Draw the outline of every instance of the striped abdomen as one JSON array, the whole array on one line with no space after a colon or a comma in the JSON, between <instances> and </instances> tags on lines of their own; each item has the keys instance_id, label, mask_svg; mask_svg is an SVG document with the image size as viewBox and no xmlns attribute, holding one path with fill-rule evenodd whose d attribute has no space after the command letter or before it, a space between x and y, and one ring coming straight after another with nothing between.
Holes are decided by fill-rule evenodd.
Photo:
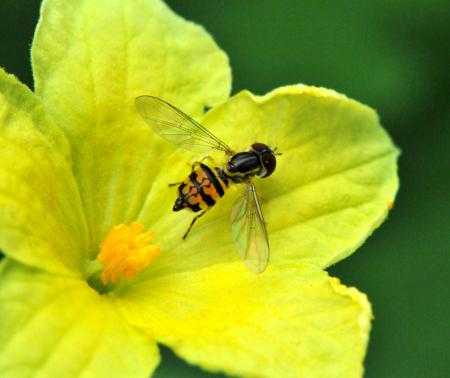
<instances>
[{"instance_id":1,"label":"striped abdomen","mask_svg":"<svg viewBox=\"0 0 450 378\"><path fill-rule=\"evenodd\" d=\"M228 178L223 174L222 170L218 167L211 168L203 164L200 164L198 169L193 170L188 178L178 187L178 191L179 195L173 208L174 211L178 211L184 208L188 208L195 212L201 211L211 207L224 195L226 190L228 187Z\"/></svg>"}]
</instances>

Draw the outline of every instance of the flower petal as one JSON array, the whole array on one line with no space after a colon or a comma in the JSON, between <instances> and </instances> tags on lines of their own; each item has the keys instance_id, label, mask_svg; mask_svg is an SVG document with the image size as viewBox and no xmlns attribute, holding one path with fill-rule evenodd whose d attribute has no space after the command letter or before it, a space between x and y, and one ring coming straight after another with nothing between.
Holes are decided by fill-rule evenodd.
<instances>
[{"instance_id":1,"label":"flower petal","mask_svg":"<svg viewBox=\"0 0 450 378\"><path fill-rule=\"evenodd\" d=\"M398 188L397 161L398 151L379 123L378 117L372 109L331 90L302 86L292 86L278 89L262 97L243 91L208 113L204 120L204 125L238 151L246 150L253 142L264 142L284 153L277 157L277 167L273 175L266 179L255 178L255 183L261 198L261 204L267 225L271 248L271 264L286 262L304 262L326 267L352 254L386 217L393 203ZM160 270L168 272L177 260L180 265L176 268L187 270L217 262L235 259L231 243L229 213L241 187L229 191L219 203L195 225L187 241L178 245L165 257L160 258ZM185 229L191 217L185 212L186 223L180 223ZM179 223L172 228L182 235Z\"/></svg>"},{"instance_id":2,"label":"flower petal","mask_svg":"<svg viewBox=\"0 0 450 378\"><path fill-rule=\"evenodd\" d=\"M331 278L324 272L313 266L295 264L272 266L262 275L251 274L241 263L216 265L196 272L182 273L164 277L135 286L115 303L129 321L174 350L176 354L190 362L212 371L222 371L233 375L259 377L273 377L277 376L296 377L336 376L341 377L361 377L363 369L363 363L370 328L371 310L366 297L355 289L345 287L335 278Z\"/></svg>"},{"instance_id":3,"label":"flower petal","mask_svg":"<svg viewBox=\"0 0 450 378\"><path fill-rule=\"evenodd\" d=\"M71 159L68 144L61 132L46 116L39 100L32 92L13 77L0 69L0 250L21 262L53 271L80 275L83 255L86 251L87 238L86 227L77 186L71 171Z\"/></svg>"},{"instance_id":4,"label":"flower petal","mask_svg":"<svg viewBox=\"0 0 450 378\"><path fill-rule=\"evenodd\" d=\"M67 135L73 147L74 171L78 181L91 235L91 251L95 255L99 242L113 225L130 222L137 219L143 204L163 161L175 148L154 134L137 114L134 103L136 97L145 94L161 97L193 115L201 115L205 106L211 106L226 99L230 90L230 71L227 58L204 29L177 16L160 0L129 1L125 0L75 1L48 0L43 2L40 19L32 49L32 60L37 92Z\"/></svg>"},{"instance_id":5,"label":"flower petal","mask_svg":"<svg viewBox=\"0 0 450 378\"><path fill-rule=\"evenodd\" d=\"M0 369L5 377L43 376L48 377L85 377L148 377L159 362L159 353L155 343L126 324L106 298L99 295L82 281L61 276L51 275L8 261L3 268L0 278L0 324Z\"/></svg>"}]
</instances>

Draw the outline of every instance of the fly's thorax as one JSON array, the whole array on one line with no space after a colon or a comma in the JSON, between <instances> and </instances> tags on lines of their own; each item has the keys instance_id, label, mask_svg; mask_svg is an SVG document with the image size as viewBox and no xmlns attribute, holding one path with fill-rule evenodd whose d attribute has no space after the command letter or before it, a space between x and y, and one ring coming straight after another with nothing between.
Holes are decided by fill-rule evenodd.
<instances>
[{"instance_id":1,"label":"fly's thorax","mask_svg":"<svg viewBox=\"0 0 450 378\"><path fill-rule=\"evenodd\" d=\"M223 171L232 181L237 182L242 182L245 178L257 175L261 170L261 165L260 160L255 152L251 151L241 152L233 155L225 165Z\"/></svg>"},{"instance_id":2,"label":"fly's thorax","mask_svg":"<svg viewBox=\"0 0 450 378\"><path fill-rule=\"evenodd\" d=\"M276 167L276 160L274 152L266 145L262 143L254 143L249 149L249 151L237 153L231 157L223 169L224 173L235 182L243 182L246 178L251 177L256 175L262 178L270 176L274 171Z\"/></svg>"}]
</instances>

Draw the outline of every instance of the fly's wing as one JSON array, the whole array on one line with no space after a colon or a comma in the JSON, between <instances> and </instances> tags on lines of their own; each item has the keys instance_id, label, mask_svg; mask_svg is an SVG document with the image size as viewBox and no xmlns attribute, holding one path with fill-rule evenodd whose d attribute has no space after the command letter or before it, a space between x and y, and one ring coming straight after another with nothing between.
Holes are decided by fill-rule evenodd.
<instances>
[{"instance_id":1,"label":"fly's wing","mask_svg":"<svg viewBox=\"0 0 450 378\"><path fill-rule=\"evenodd\" d=\"M155 132L163 138L173 143L178 146L191 151L202 152L213 149L223 151L230 155L234 153L227 145L196 121L172 105L159 98L151 96L139 96L135 101L137 110L147 124L151 126Z\"/></svg>"},{"instance_id":2,"label":"fly's wing","mask_svg":"<svg viewBox=\"0 0 450 378\"><path fill-rule=\"evenodd\" d=\"M269 243L265 223L254 184L250 182L247 185L241 198L237 201L232 210L231 217L231 223L232 237L238 254L250 270L256 273L262 273L267 267L269 260Z\"/></svg>"}]
</instances>

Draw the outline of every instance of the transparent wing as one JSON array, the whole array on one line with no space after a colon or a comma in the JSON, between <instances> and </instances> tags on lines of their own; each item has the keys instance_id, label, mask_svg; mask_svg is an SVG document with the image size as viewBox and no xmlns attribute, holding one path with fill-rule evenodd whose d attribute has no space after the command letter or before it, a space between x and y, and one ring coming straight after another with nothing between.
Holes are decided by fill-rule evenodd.
<instances>
[{"instance_id":1,"label":"transparent wing","mask_svg":"<svg viewBox=\"0 0 450 378\"><path fill-rule=\"evenodd\" d=\"M148 125L150 125L158 135L180 147L193 151L201 152L213 149L223 151L230 155L234 153L227 145L196 121L175 107L161 99L151 96L141 96L136 98L136 107L139 113Z\"/></svg>"},{"instance_id":2,"label":"transparent wing","mask_svg":"<svg viewBox=\"0 0 450 378\"><path fill-rule=\"evenodd\" d=\"M269 260L269 243L265 223L254 184L250 182L247 185L242 196L235 204L232 210L231 217L231 222L232 238L238 253L249 269L256 273L262 273L267 267Z\"/></svg>"}]
</instances>

